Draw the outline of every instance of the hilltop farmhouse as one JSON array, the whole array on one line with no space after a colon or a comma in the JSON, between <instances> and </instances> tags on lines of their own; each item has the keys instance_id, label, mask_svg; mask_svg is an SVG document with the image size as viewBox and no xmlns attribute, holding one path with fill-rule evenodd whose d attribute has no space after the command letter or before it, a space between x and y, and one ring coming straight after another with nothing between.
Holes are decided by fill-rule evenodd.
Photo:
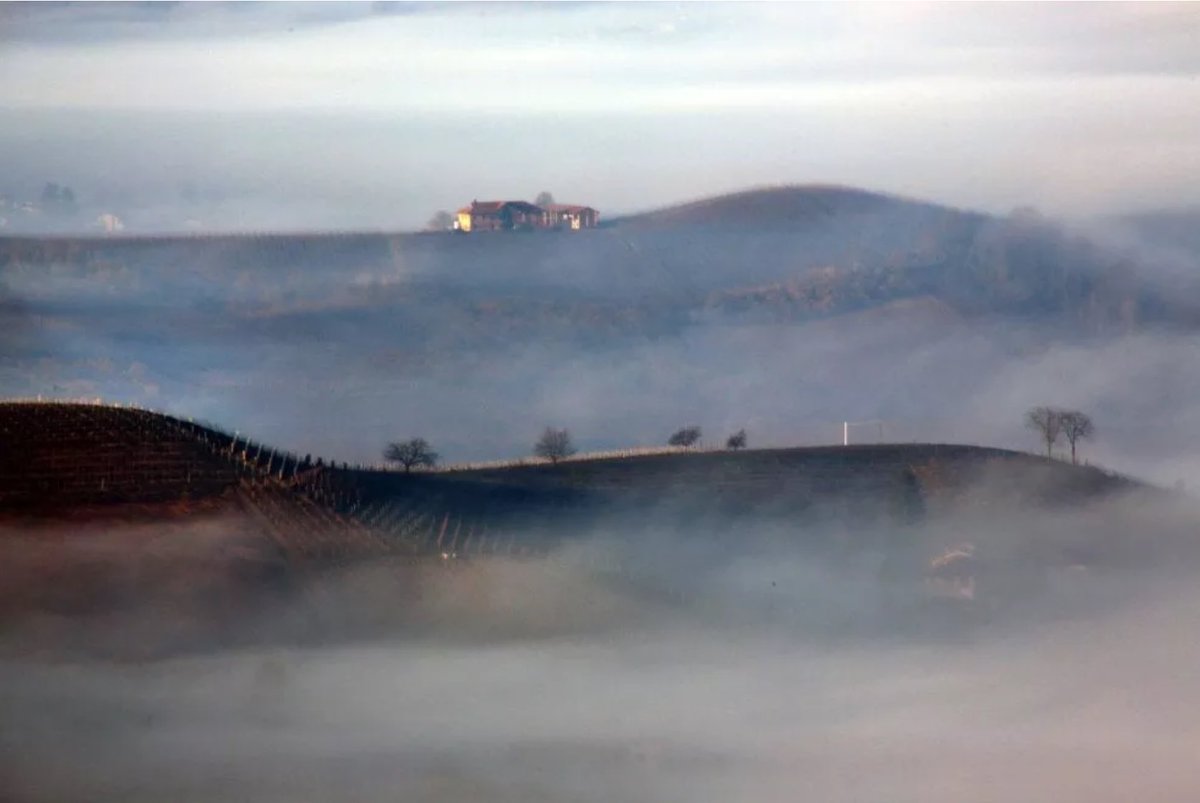
<instances>
[{"instance_id":1,"label":"hilltop farmhouse","mask_svg":"<svg viewBox=\"0 0 1200 803\"><path fill-rule=\"evenodd\" d=\"M452 228L462 232L550 229L578 230L596 227L599 216L597 210L586 206L563 204L549 204L541 206L523 201L473 201L470 205L457 210Z\"/></svg>"}]
</instances>

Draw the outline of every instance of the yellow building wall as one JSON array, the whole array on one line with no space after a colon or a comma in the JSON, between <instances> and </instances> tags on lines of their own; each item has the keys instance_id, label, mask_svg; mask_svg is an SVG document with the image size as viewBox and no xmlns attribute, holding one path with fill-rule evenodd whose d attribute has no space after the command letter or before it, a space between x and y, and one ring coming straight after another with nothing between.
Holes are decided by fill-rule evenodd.
<instances>
[{"instance_id":1,"label":"yellow building wall","mask_svg":"<svg viewBox=\"0 0 1200 803\"><path fill-rule=\"evenodd\" d=\"M471 215L467 212L461 212L457 214L458 228L462 231L467 232L471 231Z\"/></svg>"}]
</instances>

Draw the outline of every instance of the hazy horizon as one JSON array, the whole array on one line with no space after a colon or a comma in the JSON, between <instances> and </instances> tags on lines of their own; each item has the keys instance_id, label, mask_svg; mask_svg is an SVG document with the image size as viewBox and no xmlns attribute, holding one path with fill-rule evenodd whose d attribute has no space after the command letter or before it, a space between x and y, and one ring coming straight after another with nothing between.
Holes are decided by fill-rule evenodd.
<instances>
[{"instance_id":1,"label":"hazy horizon","mask_svg":"<svg viewBox=\"0 0 1200 803\"><path fill-rule=\"evenodd\" d=\"M1200 10L1187 5L667 4L115 4L3 4L0 10L0 146L10 158L1 194L35 198L47 181L71 186L86 208L117 211L133 230L275 228L421 228L436 209L454 209L476 197L531 197L547 189L562 201L588 203L610 216L758 186L819 183L851 186L999 214L1025 204L1068 218L1200 205L1200 56L1195 46Z\"/></svg>"}]
</instances>

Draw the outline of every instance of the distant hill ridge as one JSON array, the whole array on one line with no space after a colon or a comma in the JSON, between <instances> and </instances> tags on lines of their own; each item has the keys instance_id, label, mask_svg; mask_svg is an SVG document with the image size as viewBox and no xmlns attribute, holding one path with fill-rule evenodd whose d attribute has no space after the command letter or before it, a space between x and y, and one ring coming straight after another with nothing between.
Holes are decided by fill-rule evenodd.
<instances>
[{"instance_id":1,"label":"distant hill ridge","mask_svg":"<svg viewBox=\"0 0 1200 803\"><path fill-rule=\"evenodd\" d=\"M669 205L644 211L614 215L602 223L602 227L694 224L699 225L766 223L812 223L839 215L872 213L891 208L908 207L934 212L959 214L982 218L982 214L908 196L832 184L799 184L751 188ZM228 246L258 240L278 246L283 241L304 242L310 246L331 241L347 243L373 241L399 236L437 237L438 232L376 229L308 230L133 232L113 234L78 233L36 234L0 234L0 259L8 252L34 251L49 244L64 246L159 246L173 244L206 244Z\"/></svg>"},{"instance_id":2,"label":"distant hill ridge","mask_svg":"<svg viewBox=\"0 0 1200 803\"><path fill-rule=\"evenodd\" d=\"M609 220L609 225L618 226L757 224L769 223L810 224L835 216L871 213L902 206L947 213L976 215L943 205L896 195L839 185L811 184L760 187L713 196L642 212L614 217Z\"/></svg>"},{"instance_id":3,"label":"distant hill ridge","mask_svg":"<svg viewBox=\"0 0 1200 803\"><path fill-rule=\"evenodd\" d=\"M451 342L476 352L501 344L564 338L593 343L624 334L658 337L703 321L792 323L859 312L907 299L928 298L963 318L998 316L1048 323L1067 334L1108 336L1155 326L1200 328L1200 279L1189 273L1166 285L1143 251L1118 249L1089 240L1030 210L999 218L882 193L830 185L800 185L746 190L610 220L603 228L566 235L541 232L464 235L432 233L312 233L194 237L34 238L0 237L0 267L33 279L46 264L92 281L97 274L131 283L129 295L111 287L113 297L136 298L139 289L160 287L182 301L203 296L207 314L270 319L283 330L306 331L340 315L363 323L363 311L414 321L396 348L418 355ZM296 278L296 292L278 293L280 278Z\"/></svg>"}]
</instances>

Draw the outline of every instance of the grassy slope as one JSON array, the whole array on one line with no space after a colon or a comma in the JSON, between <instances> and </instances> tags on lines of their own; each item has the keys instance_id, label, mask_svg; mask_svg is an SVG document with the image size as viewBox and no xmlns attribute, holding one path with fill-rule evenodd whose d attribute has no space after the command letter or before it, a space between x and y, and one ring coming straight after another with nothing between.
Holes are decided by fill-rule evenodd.
<instances>
[{"instance_id":1,"label":"grassy slope","mask_svg":"<svg viewBox=\"0 0 1200 803\"><path fill-rule=\"evenodd\" d=\"M998 497L1010 503L1052 504L1095 497L1138 487L1137 483L1088 467L1078 467L1006 450L957 445L907 444L748 450L743 452L705 452L647 455L412 475L384 472L341 472L341 481L359 490L370 504L392 500L412 505L420 498L439 499L441 506L469 519L501 526L505 519L567 521L574 516L591 517L662 515L668 520L709 518L764 519L813 516L857 520L877 518L908 519L920 514L929 498L959 492L985 478Z\"/></svg>"}]
</instances>

